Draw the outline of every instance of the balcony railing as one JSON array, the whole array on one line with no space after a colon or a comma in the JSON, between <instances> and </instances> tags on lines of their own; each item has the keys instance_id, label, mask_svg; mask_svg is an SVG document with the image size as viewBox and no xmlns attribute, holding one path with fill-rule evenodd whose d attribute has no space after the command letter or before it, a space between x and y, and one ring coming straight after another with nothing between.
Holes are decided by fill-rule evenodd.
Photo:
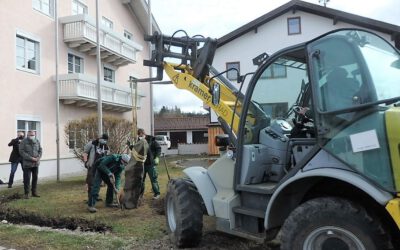
<instances>
[{"instance_id":1,"label":"balcony railing","mask_svg":"<svg viewBox=\"0 0 400 250\"><path fill-rule=\"evenodd\" d=\"M97 84L95 78L86 75L78 74L67 74L59 76L60 88L60 99L64 104L69 105L73 104L79 107L84 107L95 108L97 105ZM114 83L103 82L101 84L101 96L103 109L116 112L126 112L131 110L133 106L132 103L131 89ZM138 109L140 106L140 98L144 97L138 93Z\"/></svg>"},{"instance_id":2,"label":"balcony railing","mask_svg":"<svg viewBox=\"0 0 400 250\"><path fill-rule=\"evenodd\" d=\"M60 21L63 25L64 35L63 40L67 43L69 47L73 48L81 52L91 55L96 55L96 28L95 21L85 14L78 15L70 16L60 18ZM142 50L142 46L103 26L100 26L100 41L101 59L106 62L116 66L122 66L127 64L136 62L136 56L137 52Z\"/></svg>"}]
</instances>

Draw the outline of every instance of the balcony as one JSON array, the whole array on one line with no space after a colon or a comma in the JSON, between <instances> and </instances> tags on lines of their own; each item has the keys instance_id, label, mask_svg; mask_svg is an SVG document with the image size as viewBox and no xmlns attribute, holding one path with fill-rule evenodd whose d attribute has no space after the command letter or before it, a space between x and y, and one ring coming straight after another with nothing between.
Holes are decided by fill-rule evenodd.
<instances>
[{"instance_id":1,"label":"balcony","mask_svg":"<svg viewBox=\"0 0 400 250\"><path fill-rule=\"evenodd\" d=\"M59 75L60 93L59 99L66 105L75 105L79 107L97 108L97 87L96 78L81 74L66 74L64 75ZM126 112L131 110L133 106L132 104L131 89L114 83L110 83L102 81L101 86L102 108L104 110L116 112ZM140 99L143 95L138 94L138 109L140 106Z\"/></svg>"},{"instance_id":2,"label":"balcony","mask_svg":"<svg viewBox=\"0 0 400 250\"><path fill-rule=\"evenodd\" d=\"M63 25L64 35L63 39L65 43L67 43L70 48L73 48L81 52L94 56L96 55L96 25L95 20L92 20L89 16L82 14L78 15L70 16L60 18L60 21ZM137 52L142 50L142 46L107 28L100 25L100 42L101 58L104 62L109 63L115 66L122 66L131 63L136 63L136 56Z\"/></svg>"}]
</instances>

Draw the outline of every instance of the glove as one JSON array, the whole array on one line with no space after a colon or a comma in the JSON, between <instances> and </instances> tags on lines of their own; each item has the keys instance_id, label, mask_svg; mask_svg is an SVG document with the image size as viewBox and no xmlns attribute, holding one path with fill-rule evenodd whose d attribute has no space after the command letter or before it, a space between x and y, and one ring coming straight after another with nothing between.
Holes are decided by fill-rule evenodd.
<instances>
[{"instance_id":1,"label":"glove","mask_svg":"<svg viewBox=\"0 0 400 250\"><path fill-rule=\"evenodd\" d=\"M154 164L157 165L159 164L159 157L155 157L154 160Z\"/></svg>"}]
</instances>

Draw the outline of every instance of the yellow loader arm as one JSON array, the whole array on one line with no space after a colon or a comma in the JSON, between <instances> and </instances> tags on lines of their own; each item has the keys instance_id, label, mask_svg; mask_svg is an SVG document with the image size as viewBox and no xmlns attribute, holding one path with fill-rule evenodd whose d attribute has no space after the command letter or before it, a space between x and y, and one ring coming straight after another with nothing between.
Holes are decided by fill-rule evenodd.
<instances>
[{"instance_id":1,"label":"yellow loader arm","mask_svg":"<svg viewBox=\"0 0 400 250\"><path fill-rule=\"evenodd\" d=\"M184 89L189 91L211 108L222 120L226 122L228 126L232 126L233 132L237 135L239 124L240 119L236 112L234 115L235 107L236 97L230 89L220 82L218 82L215 78L211 79L208 75L206 78L207 82L211 82L208 84L203 83L205 82L201 82L193 76L192 69L187 65L181 65L164 62L164 69L166 73L169 77L174 85L179 89ZM212 101L211 88L214 84L219 84L220 88L220 100L218 104L214 105ZM237 101L236 108L237 112L241 107L241 103Z\"/></svg>"},{"instance_id":2,"label":"yellow loader arm","mask_svg":"<svg viewBox=\"0 0 400 250\"><path fill-rule=\"evenodd\" d=\"M180 89L184 89L189 91L211 108L219 116L219 120L225 133L229 134L230 138L236 141L240 120L240 114L242 107L244 96L237 88L214 69L211 66L217 44L215 39L200 37L188 37L187 35L182 37L176 37L176 32L171 36L166 36L156 32L152 35L144 38L156 47L152 50L152 55L150 60L144 60L144 65L157 68L157 76L153 78L141 79L135 80L138 82L154 82L163 80L163 72L165 71L175 86ZM213 91L216 87L219 90L217 95L213 96ZM181 62L168 62L166 58ZM210 71L213 71L211 75Z\"/></svg>"}]
</instances>

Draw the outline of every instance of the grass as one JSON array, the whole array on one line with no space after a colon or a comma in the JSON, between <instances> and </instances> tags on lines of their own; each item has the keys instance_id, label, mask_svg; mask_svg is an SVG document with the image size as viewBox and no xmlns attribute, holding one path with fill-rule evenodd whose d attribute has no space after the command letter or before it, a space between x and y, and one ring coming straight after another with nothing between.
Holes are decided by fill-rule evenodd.
<instances>
[{"instance_id":1,"label":"grass","mask_svg":"<svg viewBox=\"0 0 400 250\"><path fill-rule=\"evenodd\" d=\"M122 210L106 208L103 202L97 202L98 213L92 214L87 212L85 203L87 196L84 180L86 176L80 176L63 180L59 183L52 181L44 183L39 182L38 191L41 196L40 198L20 199L7 203L8 208L19 210L24 210L48 217L71 217L97 221L112 227L112 232L105 234L68 234L55 231L33 229L6 224L0 224L0 239L1 245L19 249L97 249L137 249L138 243L164 238L166 234L165 216L156 212L163 205L161 200L156 201L152 200L152 193L149 178L146 178L146 188L143 205L133 210ZM164 165L162 161L158 167L159 181L162 197L165 193L168 179ZM173 167L170 163L183 157L168 157L169 173L172 179L183 174L181 168ZM9 195L16 192L23 193L22 186L2 191L0 195ZM106 188L101 188L100 197L104 199Z\"/></svg>"}]
</instances>

